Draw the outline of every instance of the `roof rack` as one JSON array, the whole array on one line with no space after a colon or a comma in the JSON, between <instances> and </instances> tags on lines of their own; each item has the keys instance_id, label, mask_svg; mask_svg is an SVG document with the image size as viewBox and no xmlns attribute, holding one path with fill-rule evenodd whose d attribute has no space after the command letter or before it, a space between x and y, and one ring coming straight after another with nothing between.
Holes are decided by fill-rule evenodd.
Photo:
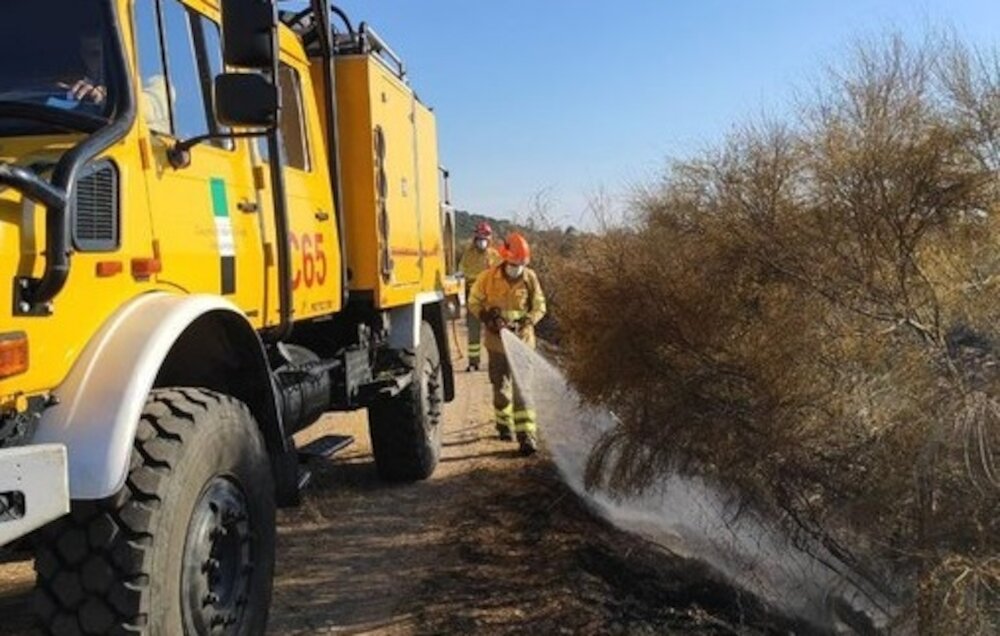
<instances>
[{"instance_id":1,"label":"roof rack","mask_svg":"<svg viewBox=\"0 0 1000 636\"><path fill-rule=\"evenodd\" d=\"M343 55L372 54L395 73L400 80L407 81L407 71L404 61L368 23L362 21L355 30L346 13L338 7L331 5L331 13L337 17L346 30L342 32L332 25L333 36L332 41L334 55ZM316 19L312 6L297 12L285 11L280 12L281 21L299 35L309 56L320 55L320 43L316 30L320 23Z\"/></svg>"}]
</instances>

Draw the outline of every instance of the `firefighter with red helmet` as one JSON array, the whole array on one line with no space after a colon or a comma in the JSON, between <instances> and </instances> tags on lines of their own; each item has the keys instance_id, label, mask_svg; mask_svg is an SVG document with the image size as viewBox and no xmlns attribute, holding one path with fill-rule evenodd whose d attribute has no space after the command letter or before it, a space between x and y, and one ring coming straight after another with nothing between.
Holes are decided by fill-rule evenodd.
<instances>
[{"instance_id":1,"label":"firefighter with red helmet","mask_svg":"<svg viewBox=\"0 0 1000 636\"><path fill-rule=\"evenodd\" d=\"M467 298L473 284L481 273L499 263L499 255L492 245L493 229L487 221L482 221L477 224L470 246L464 252L458 267L465 277ZM481 324L476 314L470 311L466 315L468 339L468 366L467 371L479 370L481 358Z\"/></svg>"},{"instance_id":2,"label":"firefighter with red helmet","mask_svg":"<svg viewBox=\"0 0 1000 636\"><path fill-rule=\"evenodd\" d=\"M528 267L531 255L529 244L522 235L512 232L498 251L502 262L479 275L472 287L469 302L469 313L477 315L486 327L484 343L489 353L488 371L492 386L497 430L501 440L511 440L515 432L522 455L531 455L537 451L537 417L526 387L514 382L500 333L507 328L531 347L535 346L534 327L546 313L546 301L536 273Z\"/></svg>"}]
</instances>

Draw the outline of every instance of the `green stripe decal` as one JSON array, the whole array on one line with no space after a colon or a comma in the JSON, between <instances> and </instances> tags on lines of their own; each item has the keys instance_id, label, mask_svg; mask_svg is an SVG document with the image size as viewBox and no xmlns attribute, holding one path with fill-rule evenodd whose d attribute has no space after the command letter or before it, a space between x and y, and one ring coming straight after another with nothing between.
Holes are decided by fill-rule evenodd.
<instances>
[{"instance_id":1,"label":"green stripe decal","mask_svg":"<svg viewBox=\"0 0 1000 636\"><path fill-rule=\"evenodd\" d=\"M216 229L217 245L221 257L235 257L235 243L232 226L232 222L229 214L226 184L222 178L214 178L209 181L214 221Z\"/></svg>"},{"instance_id":2,"label":"green stripe decal","mask_svg":"<svg viewBox=\"0 0 1000 636\"><path fill-rule=\"evenodd\" d=\"M217 178L212 178L210 182L213 212L214 217L229 217L226 187L224 180Z\"/></svg>"},{"instance_id":3,"label":"green stripe decal","mask_svg":"<svg viewBox=\"0 0 1000 636\"><path fill-rule=\"evenodd\" d=\"M209 181L214 223L216 231L217 245L220 257L220 269L221 291L224 296L235 292L235 242L228 205L227 191L225 181L220 178L213 178Z\"/></svg>"}]
</instances>

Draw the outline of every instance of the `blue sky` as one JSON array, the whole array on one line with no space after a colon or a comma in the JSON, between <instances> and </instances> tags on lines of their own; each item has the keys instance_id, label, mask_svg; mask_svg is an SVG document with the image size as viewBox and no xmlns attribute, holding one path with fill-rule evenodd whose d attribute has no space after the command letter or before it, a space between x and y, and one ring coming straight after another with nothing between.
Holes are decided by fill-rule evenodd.
<instances>
[{"instance_id":1,"label":"blue sky","mask_svg":"<svg viewBox=\"0 0 1000 636\"><path fill-rule=\"evenodd\" d=\"M509 0L501 3L476 0L339 0L355 21L367 20L406 58L417 93L437 111L442 159L453 171L453 200L457 207L505 218L524 210L534 193L548 189L557 220L585 225L584 202L599 188L619 197L632 185L652 181L671 158L685 157L720 139L731 126L758 113L780 114L794 98L794 92L818 80L824 64L842 59L852 41L896 30L915 38L931 29L951 28L970 43L996 47L1000 30L1000 0L769 0L739 2L735 0L623 0L601 3L582 0Z\"/></svg>"}]
</instances>

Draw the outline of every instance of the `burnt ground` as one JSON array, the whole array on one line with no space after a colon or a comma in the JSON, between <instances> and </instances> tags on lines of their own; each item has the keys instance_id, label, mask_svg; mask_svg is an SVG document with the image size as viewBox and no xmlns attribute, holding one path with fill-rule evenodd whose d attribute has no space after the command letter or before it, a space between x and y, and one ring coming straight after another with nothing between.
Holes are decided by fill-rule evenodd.
<instances>
[{"instance_id":1,"label":"burnt ground","mask_svg":"<svg viewBox=\"0 0 1000 636\"><path fill-rule=\"evenodd\" d=\"M314 481L301 508L280 512L277 572L269 633L276 634L359 633L386 634L479 633L687 634L786 633L793 627L763 610L751 599L734 592L699 565L680 559L608 525L560 482L552 464L544 457L525 459L516 456L514 445L495 441L490 420L490 392L485 373L458 374L458 399L447 410L443 459L432 480L412 485L386 485L377 479L371 459L364 414L329 416L306 433L306 438L333 431L356 435L357 443L337 459L314 466ZM29 616L30 561L0 566L0 634L36 634Z\"/></svg>"}]
</instances>

